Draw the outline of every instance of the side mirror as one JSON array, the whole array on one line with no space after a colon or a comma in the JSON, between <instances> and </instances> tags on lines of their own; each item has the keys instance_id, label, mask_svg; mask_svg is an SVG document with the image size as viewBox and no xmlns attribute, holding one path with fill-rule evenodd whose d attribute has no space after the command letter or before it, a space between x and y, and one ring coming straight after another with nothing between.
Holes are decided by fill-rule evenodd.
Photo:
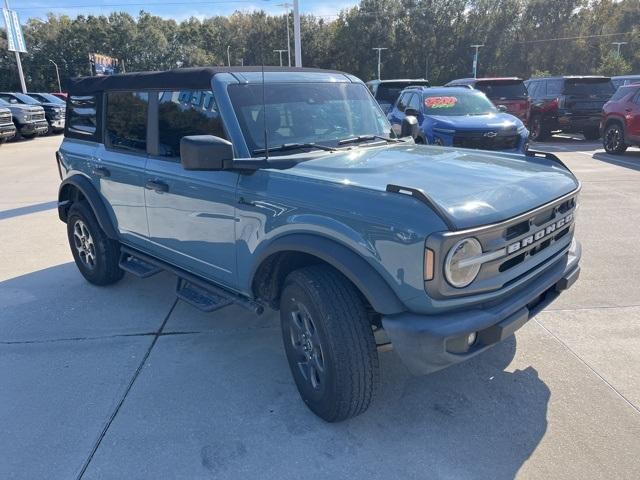
<instances>
[{"instance_id":1,"label":"side mirror","mask_svg":"<svg viewBox=\"0 0 640 480\"><path fill-rule=\"evenodd\" d=\"M498 105L497 108L500 112L505 113L508 111L507 107L504 105Z\"/></svg>"},{"instance_id":2,"label":"side mirror","mask_svg":"<svg viewBox=\"0 0 640 480\"><path fill-rule=\"evenodd\" d=\"M233 160L233 148L232 143L222 138L210 135L194 135L181 138L180 147L181 164L185 170L220 170L224 169L225 162L229 162Z\"/></svg>"},{"instance_id":3,"label":"side mirror","mask_svg":"<svg viewBox=\"0 0 640 480\"><path fill-rule=\"evenodd\" d=\"M410 116L417 117L419 114L420 113L416 110L412 108L406 108L404 114L405 112L405 116Z\"/></svg>"},{"instance_id":4,"label":"side mirror","mask_svg":"<svg viewBox=\"0 0 640 480\"><path fill-rule=\"evenodd\" d=\"M415 140L418 136L419 132L418 120L417 120L416 116L406 114L401 123L401 128L400 137L411 137Z\"/></svg>"}]
</instances>

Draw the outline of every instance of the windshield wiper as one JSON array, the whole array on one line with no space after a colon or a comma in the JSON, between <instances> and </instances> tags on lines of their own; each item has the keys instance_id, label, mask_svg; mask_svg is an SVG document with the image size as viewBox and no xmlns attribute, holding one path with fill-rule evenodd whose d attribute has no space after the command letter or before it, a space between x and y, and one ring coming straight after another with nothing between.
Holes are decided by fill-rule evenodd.
<instances>
[{"instance_id":1,"label":"windshield wiper","mask_svg":"<svg viewBox=\"0 0 640 480\"><path fill-rule=\"evenodd\" d=\"M377 139L389 142L394 143L402 142L402 140L395 138L387 137L379 135L372 135L361 135L345 138L338 141L338 145L342 145L352 143L359 143L359 142L375 140Z\"/></svg>"},{"instance_id":2,"label":"windshield wiper","mask_svg":"<svg viewBox=\"0 0 640 480\"><path fill-rule=\"evenodd\" d=\"M269 147L268 150L269 152L276 151L281 151L301 149L313 148L326 151L335 151L338 149L331 147L314 143L286 143L280 145ZM260 148L252 151L252 154L266 153L267 149L265 148Z\"/></svg>"}]
</instances>

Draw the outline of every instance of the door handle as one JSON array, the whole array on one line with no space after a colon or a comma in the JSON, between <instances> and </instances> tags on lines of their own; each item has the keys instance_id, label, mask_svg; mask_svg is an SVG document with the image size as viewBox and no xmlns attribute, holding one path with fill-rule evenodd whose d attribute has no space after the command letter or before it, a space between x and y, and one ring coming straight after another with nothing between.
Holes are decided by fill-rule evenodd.
<instances>
[{"instance_id":1,"label":"door handle","mask_svg":"<svg viewBox=\"0 0 640 480\"><path fill-rule=\"evenodd\" d=\"M156 179L157 180L148 180L145 185L145 188L156 191L156 192L160 193L164 193L169 191L169 187L168 184Z\"/></svg>"},{"instance_id":2,"label":"door handle","mask_svg":"<svg viewBox=\"0 0 640 480\"><path fill-rule=\"evenodd\" d=\"M97 167L93 169L93 173L97 176L101 178L111 177L110 176L110 172L107 168L103 167Z\"/></svg>"},{"instance_id":3,"label":"door handle","mask_svg":"<svg viewBox=\"0 0 640 480\"><path fill-rule=\"evenodd\" d=\"M239 204L250 206L256 206L256 203L252 201L250 201L241 196L238 201Z\"/></svg>"}]
</instances>

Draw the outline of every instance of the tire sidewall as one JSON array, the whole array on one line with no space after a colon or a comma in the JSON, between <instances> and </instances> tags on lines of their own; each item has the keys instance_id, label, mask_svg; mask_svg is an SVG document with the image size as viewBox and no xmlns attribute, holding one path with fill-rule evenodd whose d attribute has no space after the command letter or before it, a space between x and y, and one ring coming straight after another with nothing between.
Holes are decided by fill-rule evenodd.
<instances>
[{"instance_id":1,"label":"tire sidewall","mask_svg":"<svg viewBox=\"0 0 640 480\"><path fill-rule=\"evenodd\" d=\"M69 243L76 265L84 277L91 283L100 284L107 274L106 255L106 239L89 207L83 203L74 203L70 209L67 221L67 234ZM93 240L95 252L96 263L95 268L91 269L85 265L80 258L74 242L74 226L77 220L81 220L86 226Z\"/></svg>"},{"instance_id":2,"label":"tire sidewall","mask_svg":"<svg viewBox=\"0 0 640 480\"><path fill-rule=\"evenodd\" d=\"M624 144L624 133L621 126L617 123L613 123L609 125L605 129L602 140L603 146L606 152L609 153L615 154L623 152L626 148ZM607 148L607 137L609 133L613 129L617 129L621 137L620 143L618 148L613 149Z\"/></svg>"},{"instance_id":3,"label":"tire sidewall","mask_svg":"<svg viewBox=\"0 0 640 480\"><path fill-rule=\"evenodd\" d=\"M335 361L336 355L329 340L323 315L318 306L309 293L296 282L288 281L283 289L280 306L281 326L284 345L292 375L304 401L312 410L321 416L330 410L331 400L336 395L336 368ZM304 377L291 359L297 353L290 340L290 327L292 307L295 301L304 305L312 318L320 340L325 364L325 375L323 385L316 391Z\"/></svg>"}]
</instances>

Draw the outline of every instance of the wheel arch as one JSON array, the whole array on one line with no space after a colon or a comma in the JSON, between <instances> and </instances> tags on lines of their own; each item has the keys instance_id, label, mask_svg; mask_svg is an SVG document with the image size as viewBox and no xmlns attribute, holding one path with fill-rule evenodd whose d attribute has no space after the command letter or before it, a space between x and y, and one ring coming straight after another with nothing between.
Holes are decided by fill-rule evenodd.
<instances>
[{"instance_id":1,"label":"wheel arch","mask_svg":"<svg viewBox=\"0 0 640 480\"><path fill-rule=\"evenodd\" d=\"M615 123L619 124L622 128L624 133L626 129L625 128L625 121L623 117L618 115L609 115L611 116L607 117L604 123L604 127L603 131L605 129L612 124Z\"/></svg>"},{"instance_id":2,"label":"wheel arch","mask_svg":"<svg viewBox=\"0 0 640 480\"><path fill-rule=\"evenodd\" d=\"M378 272L361 256L344 245L329 239L310 234L290 234L275 240L261 252L250 275L250 284L253 295L268 302L276 308L285 278L292 271L307 265L320 264L327 264L336 269L348 279L377 313L389 315L407 310L394 291Z\"/></svg>"},{"instance_id":3,"label":"wheel arch","mask_svg":"<svg viewBox=\"0 0 640 480\"><path fill-rule=\"evenodd\" d=\"M81 174L76 174L69 177L62 182L59 188L58 199L58 215L61 221L66 223L69 209L72 203L79 201L86 201L92 210L100 226L108 238L118 240L118 234L112 222L104 203L97 190L92 184L90 180Z\"/></svg>"}]
</instances>

